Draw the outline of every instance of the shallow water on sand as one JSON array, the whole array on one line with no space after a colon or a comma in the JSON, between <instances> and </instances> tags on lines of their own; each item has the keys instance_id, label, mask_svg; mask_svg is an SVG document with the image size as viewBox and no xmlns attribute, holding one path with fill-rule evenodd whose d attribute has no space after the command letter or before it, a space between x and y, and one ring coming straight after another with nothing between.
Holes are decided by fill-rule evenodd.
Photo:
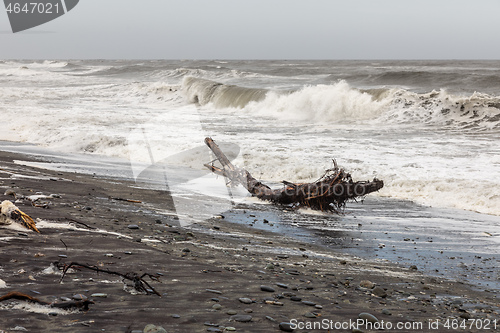
<instances>
[{"instance_id":1,"label":"shallow water on sand","mask_svg":"<svg viewBox=\"0 0 500 333\"><path fill-rule=\"evenodd\" d=\"M333 249L364 258L394 262L411 269L415 268L429 275L470 283L480 288L500 292L500 255L498 251L500 244L500 227L495 225L497 217L470 212L464 214L461 210L433 208L418 205L408 201L376 197L367 197L363 203L352 203L348 204L344 215L321 214L280 209L271 205L255 204L251 206L243 206L223 214L228 220L302 239L306 243L323 244Z\"/></svg>"}]
</instances>

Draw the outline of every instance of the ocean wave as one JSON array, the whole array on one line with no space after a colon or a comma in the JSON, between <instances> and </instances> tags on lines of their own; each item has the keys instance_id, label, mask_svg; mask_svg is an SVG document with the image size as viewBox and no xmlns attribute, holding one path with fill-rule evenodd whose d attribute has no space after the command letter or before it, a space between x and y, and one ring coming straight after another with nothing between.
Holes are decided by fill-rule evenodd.
<instances>
[{"instance_id":1,"label":"ocean wave","mask_svg":"<svg viewBox=\"0 0 500 333\"><path fill-rule=\"evenodd\" d=\"M191 77L186 77L182 83L183 90L189 102L203 105L211 103L217 107L223 108L232 107L243 107L252 102L257 102L263 100L268 92L266 89L246 88L233 85L228 85L208 80Z\"/></svg>"},{"instance_id":2,"label":"ocean wave","mask_svg":"<svg viewBox=\"0 0 500 333\"><path fill-rule=\"evenodd\" d=\"M129 75L148 74L159 70L156 66L151 66L143 64L132 64L130 65L123 65L119 66L115 65L107 66L106 65L97 68L91 72L83 75L96 76L112 76Z\"/></svg>"},{"instance_id":3,"label":"ocean wave","mask_svg":"<svg viewBox=\"0 0 500 333\"><path fill-rule=\"evenodd\" d=\"M442 72L437 75L433 71L398 70L396 71L385 71L379 74L366 75L362 75L358 78L363 80L367 83L381 85L387 85L410 86L414 87L429 86L439 86L441 87L450 85L463 78L464 77L457 73L447 72ZM356 79L355 76L349 79ZM334 80L334 77L330 78Z\"/></svg>"},{"instance_id":4,"label":"ocean wave","mask_svg":"<svg viewBox=\"0 0 500 333\"><path fill-rule=\"evenodd\" d=\"M227 73L230 69L222 69L212 68L211 70L204 66L204 68L196 67L198 68L188 68L182 67L176 68L172 70L167 70L163 71L163 75L167 78L173 78L182 80L186 77L191 77L206 78L214 80L219 80L230 77Z\"/></svg>"},{"instance_id":5,"label":"ocean wave","mask_svg":"<svg viewBox=\"0 0 500 333\"><path fill-rule=\"evenodd\" d=\"M442 126L446 128L487 130L500 128L500 97L479 93L474 93L468 96L463 96L450 94L444 90L436 91L424 94L420 94L409 92L405 90L398 90L391 95L391 106L387 112L383 116L382 120L398 123L422 123Z\"/></svg>"},{"instance_id":6,"label":"ocean wave","mask_svg":"<svg viewBox=\"0 0 500 333\"><path fill-rule=\"evenodd\" d=\"M373 121L381 123L437 125L450 128L487 130L500 128L500 97L476 92L467 96L449 93L445 90L434 91L427 93L420 93L398 88L390 88L356 89L343 80L329 85L306 86L296 91L288 92L249 88L224 84L209 80L187 77L182 84L187 101L203 105L211 103L217 108L240 107L252 114L270 116L290 121L303 121L327 123L347 123Z\"/></svg>"},{"instance_id":7,"label":"ocean wave","mask_svg":"<svg viewBox=\"0 0 500 333\"><path fill-rule=\"evenodd\" d=\"M32 77L37 81L45 81L54 80L60 78L62 72L71 70L72 63L61 61L48 61L38 62L16 61L5 61L4 63L0 63L0 80L4 77L10 77L11 79L18 78L22 80ZM13 85L15 85L16 81L12 81ZM23 86L27 84L24 82Z\"/></svg>"},{"instance_id":8,"label":"ocean wave","mask_svg":"<svg viewBox=\"0 0 500 333\"><path fill-rule=\"evenodd\" d=\"M383 68L370 67L369 70L352 71L347 73L339 72L330 74L318 80L317 83L330 84L334 84L340 80L344 80L358 86L379 86L403 88L416 92L428 92L443 89L456 94L470 94L475 91L479 91L490 94L496 94L500 83L500 76L497 71L490 68L479 68L472 72L466 68L459 67L448 67L444 68L436 67L423 67L418 69L411 66L397 69L382 67Z\"/></svg>"},{"instance_id":9,"label":"ocean wave","mask_svg":"<svg viewBox=\"0 0 500 333\"><path fill-rule=\"evenodd\" d=\"M500 200L499 191L495 190L491 190L492 182L475 180L454 178L448 179L420 179L410 180L401 178L391 179L385 184L386 189L382 193L383 196L408 200L431 207L449 207L468 210L491 215L500 215Z\"/></svg>"},{"instance_id":10,"label":"ocean wave","mask_svg":"<svg viewBox=\"0 0 500 333\"><path fill-rule=\"evenodd\" d=\"M91 71L92 69L92 67L79 63L72 62L68 62L63 66L61 67L60 71L71 73L78 72Z\"/></svg>"},{"instance_id":11,"label":"ocean wave","mask_svg":"<svg viewBox=\"0 0 500 333\"><path fill-rule=\"evenodd\" d=\"M47 69L60 68L65 67L69 63L66 61L44 60L42 61L5 61L4 64L6 64L12 67L28 67L34 69Z\"/></svg>"},{"instance_id":12,"label":"ocean wave","mask_svg":"<svg viewBox=\"0 0 500 333\"><path fill-rule=\"evenodd\" d=\"M147 63L122 64L122 65L113 64L107 65L105 63L98 66L94 65L92 69L85 73L77 75L82 76L112 77L127 78L131 77L158 81L165 80L172 84L178 84L186 77L194 77L215 80L227 80L245 78L258 78L261 74L225 67L218 65L202 65L194 67L183 67L168 63L162 64L145 62Z\"/></svg>"}]
</instances>

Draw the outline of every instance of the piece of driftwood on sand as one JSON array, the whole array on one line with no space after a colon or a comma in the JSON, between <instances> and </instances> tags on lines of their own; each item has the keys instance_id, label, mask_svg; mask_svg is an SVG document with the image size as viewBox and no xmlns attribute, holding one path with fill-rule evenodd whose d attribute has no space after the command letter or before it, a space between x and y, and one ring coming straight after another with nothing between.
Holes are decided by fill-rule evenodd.
<instances>
[{"instance_id":1,"label":"piece of driftwood on sand","mask_svg":"<svg viewBox=\"0 0 500 333\"><path fill-rule=\"evenodd\" d=\"M55 302L49 303L21 292L13 291L1 296L0 297L0 302L15 299L32 303L37 304L51 308L55 308L67 310L78 309L84 311L89 311L89 305L94 303L93 301L85 299L86 300L76 300L61 302Z\"/></svg>"},{"instance_id":2,"label":"piece of driftwood on sand","mask_svg":"<svg viewBox=\"0 0 500 333\"><path fill-rule=\"evenodd\" d=\"M62 278L61 276L60 282L62 282L68 271L71 268L75 270L78 270L83 268L94 271L98 273L104 273L119 276L124 280L127 280L133 282L133 286L135 290L139 292L143 292L147 294L155 294L161 297L161 294L156 291L148 282L143 279L147 277L154 281L159 281L159 275L157 274L143 273L141 276L137 273L132 272L128 273L122 273L103 268L97 266L84 264L73 262L67 264L59 262L55 262L56 267L63 271Z\"/></svg>"},{"instance_id":3,"label":"piece of driftwood on sand","mask_svg":"<svg viewBox=\"0 0 500 333\"><path fill-rule=\"evenodd\" d=\"M334 168L325 171L324 175L320 177L317 181L310 183L295 183L283 181L284 187L279 189L272 189L253 177L247 170L239 168L233 165L217 145L211 138L207 137L205 140L206 145L211 149L216 158L213 162L204 165L209 169L216 174L226 177L230 184L240 184L248 190L252 195L261 199L284 205L292 205L298 207L308 207L315 210L341 212L348 201L361 197L378 190L383 187L383 181L375 178L371 181L353 181L350 174L339 168L334 161ZM220 166L213 165L217 160L220 164Z\"/></svg>"}]
</instances>

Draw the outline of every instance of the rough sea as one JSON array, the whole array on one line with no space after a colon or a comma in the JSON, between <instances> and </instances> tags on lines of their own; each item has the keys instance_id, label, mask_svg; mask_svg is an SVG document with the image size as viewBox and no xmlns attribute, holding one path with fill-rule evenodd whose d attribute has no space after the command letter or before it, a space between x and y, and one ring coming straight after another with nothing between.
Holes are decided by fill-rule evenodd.
<instances>
[{"instance_id":1,"label":"rough sea","mask_svg":"<svg viewBox=\"0 0 500 333\"><path fill-rule=\"evenodd\" d=\"M492 264L498 265L500 237L500 61L139 61L72 61L0 61L0 140L10 141L9 149L20 149L15 143L29 143L41 148L48 159L58 155L60 168L118 176L128 174L137 179L152 165L167 161L167 174L174 177L188 170L170 189L187 198L190 191L223 198L218 189L213 189L197 173L211 158L202 141L207 135L225 144L236 164L249 170L254 177L279 187L282 180L305 182L317 179L336 162L357 180L383 179L385 186L380 192L367 196L365 202L349 204L344 217L302 212L300 217L285 215L274 208L259 208L262 214L284 220L295 220L296 229L284 224L282 232L300 234L299 230L321 230L323 239L351 239L353 253L407 263L415 263L431 272L439 259L430 259L456 244L471 243L470 248L457 250L466 265L473 265L478 254L494 256ZM382 250L411 243L401 240L409 238L429 243L429 251L405 255ZM378 250L365 253L356 244L371 242ZM242 194L242 200L251 205L259 205ZM498 284L498 270L491 277ZM308 234L307 239L313 242L315 237Z\"/></svg>"}]
</instances>

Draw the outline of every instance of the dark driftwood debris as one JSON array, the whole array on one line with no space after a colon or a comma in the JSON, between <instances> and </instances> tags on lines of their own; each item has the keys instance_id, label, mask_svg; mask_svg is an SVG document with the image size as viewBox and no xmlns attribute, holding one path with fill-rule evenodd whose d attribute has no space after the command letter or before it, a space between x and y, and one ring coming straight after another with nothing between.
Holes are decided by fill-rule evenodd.
<instances>
[{"instance_id":1,"label":"dark driftwood debris","mask_svg":"<svg viewBox=\"0 0 500 333\"><path fill-rule=\"evenodd\" d=\"M147 294L155 294L161 296L148 282L144 280L144 277L148 277L152 280L159 281L159 275L147 273L140 275L136 273L122 273L85 264L81 264L76 262L72 262L68 264L57 262L53 264L55 264L63 273L60 281L62 282L66 274L70 268L77 269L75 270L84 268L100 273L104 273L119 276L126 280L132 281L135 289L139 292L143 292Z\"/></svg>"},{"instance_id":2,"label":"dark driftwood debris","mask_svg":"<svg viewBox=\"0 0 500 333\"><path fill-rule=\"evenodd\" d=\"M75 309L79 309L85 311L89 310L89 305L94 303L93 301L87 300L70 301L62 302L56 302L50 303L43 301L31 296L17 291L14 291L0 297L0 302L15 299L45 306L52 308L57 308L67 310Z\"/></svg>"},{"instance_id":3,"label":"dark driftwood debris","mask_svg":"<svg viewBox=\"0 0 500 333\"><path fill-rule=\"evenodd\" d=\"M379 190L383 187L383 181L375 178L371 181L362 181L354 182L349 174L342 169L338 168L335 162L335 167L326 171L323 176L314 182L301 184L283 181L284 187L279 189L272 189L253 177L247 170L241 169L233 165L213 140L207 137L205 140L206 145L212 150L216 158L213 162L205 165L211 171L228 179L230 184L242 184L252 195L261 199L284 205L294 205L300 207L308 207L315 210L340 212L345 206L346 202ZM220 162L220 166L216 166L212 163L216 161Z\"/></svg>"}]
</instances>

